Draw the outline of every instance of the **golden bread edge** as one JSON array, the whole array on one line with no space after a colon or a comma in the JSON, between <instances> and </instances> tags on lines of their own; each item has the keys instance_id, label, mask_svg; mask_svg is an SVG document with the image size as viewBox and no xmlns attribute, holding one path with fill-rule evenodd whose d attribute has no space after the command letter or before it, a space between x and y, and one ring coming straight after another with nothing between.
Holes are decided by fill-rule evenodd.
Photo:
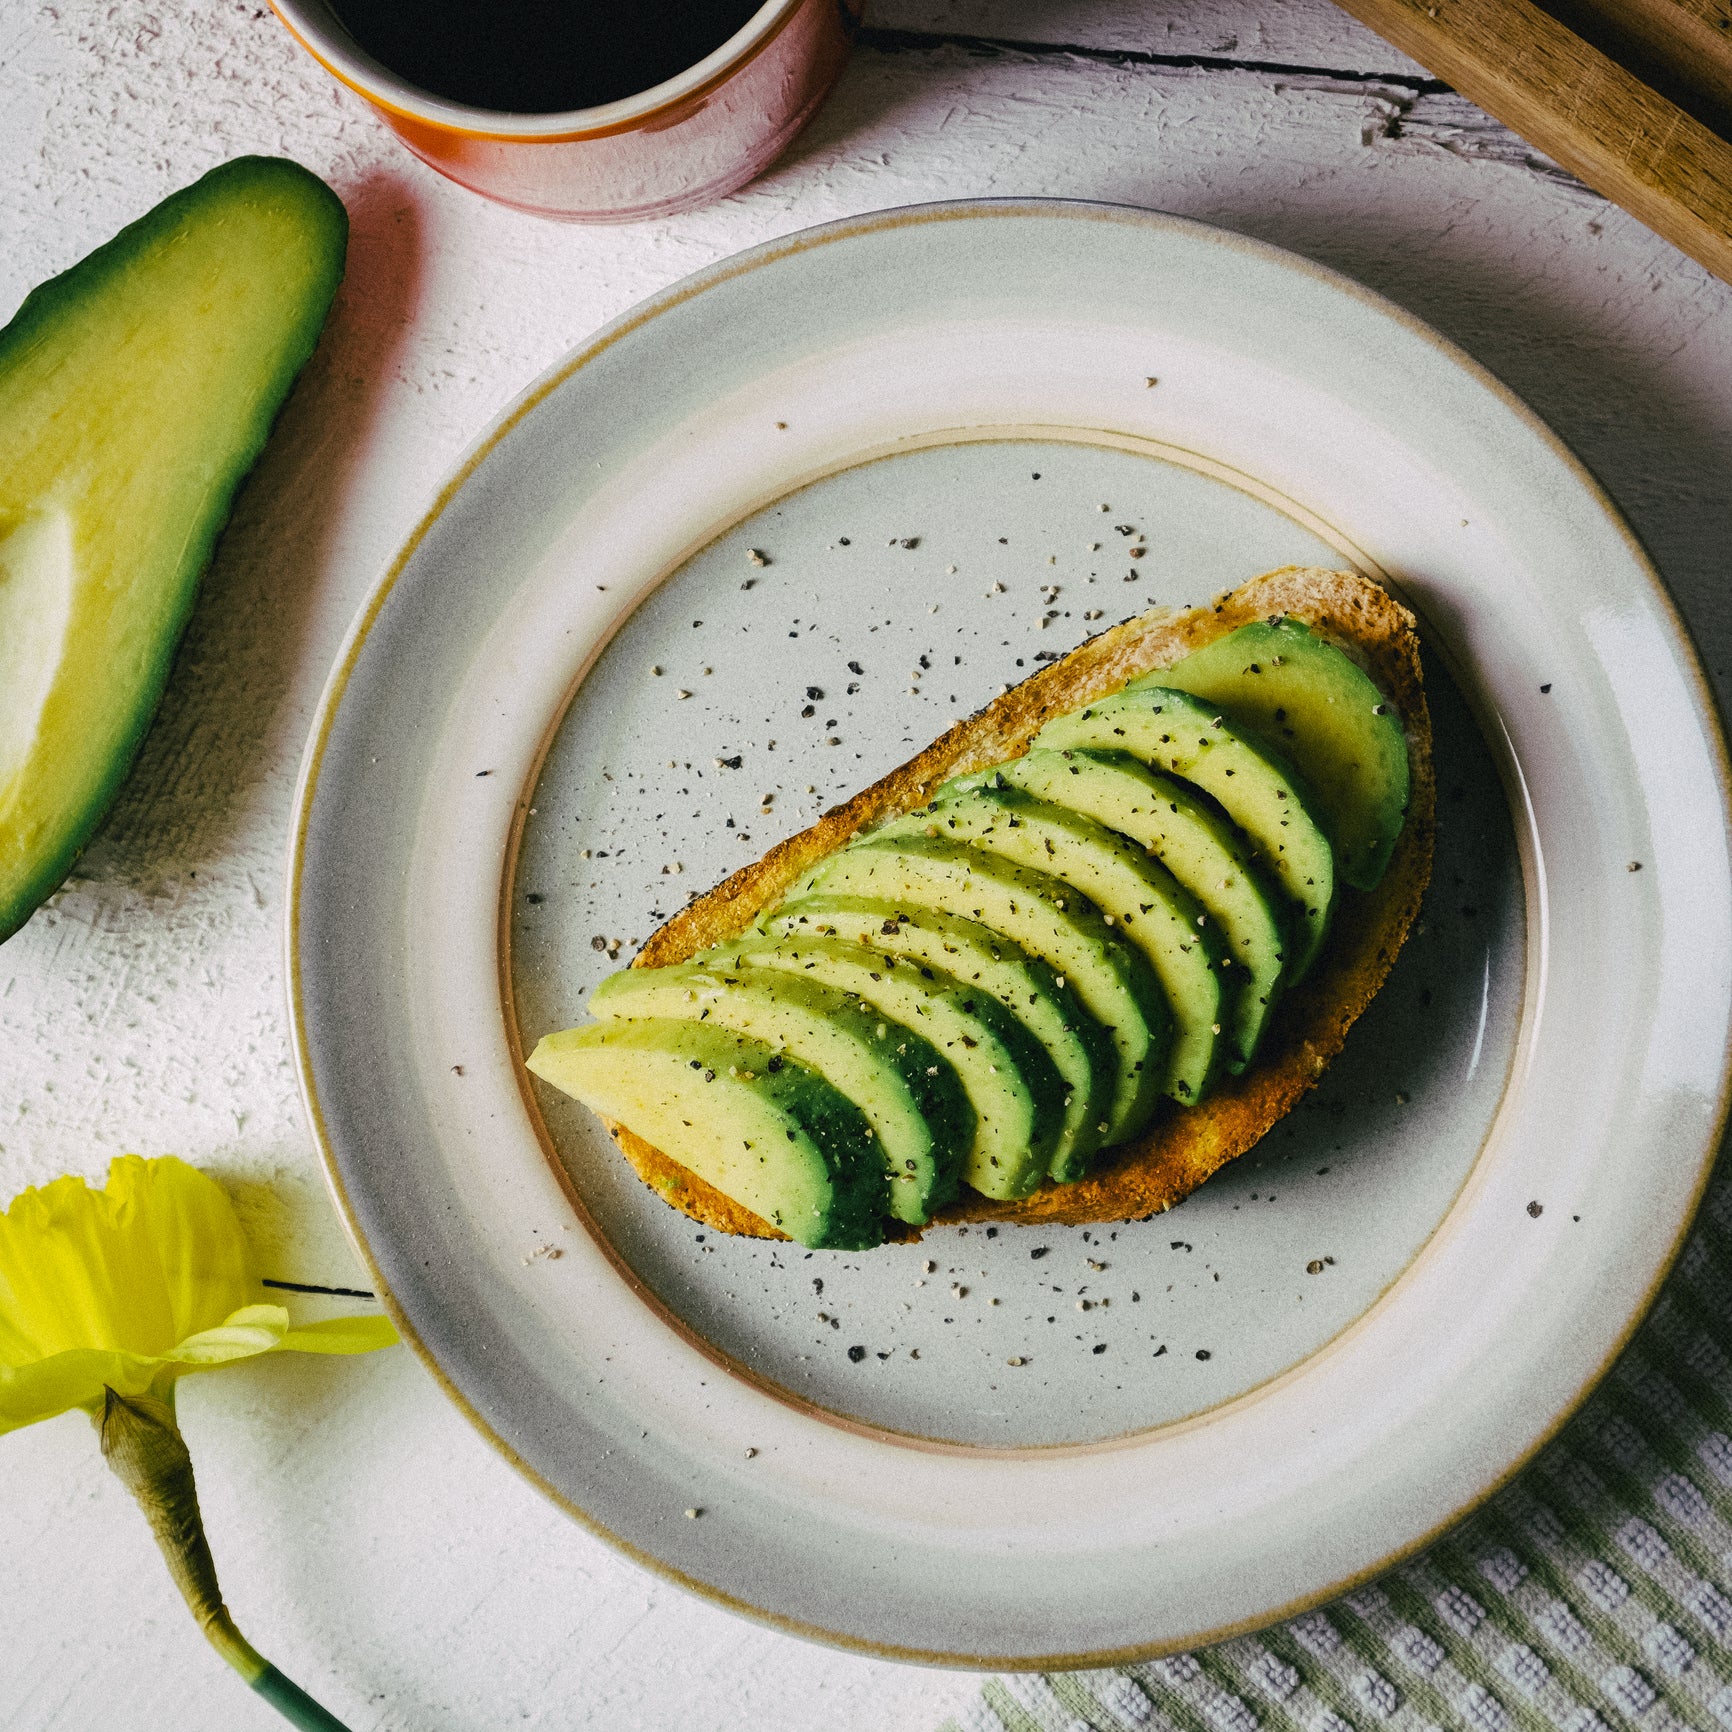
<instances>
[{"instance_id":1,"label":"golden bread edge","mask_svg":"<svg viewBox=\"0 0 1732 1732\"><path fill-rule=\"evenodd\" d=\"M1381 883L1368 893L1341 886L1331 937L1309 976L1280 1002L1253 1065L1195 1106L1165 1111L1141 1138L1106 1151L1091 1176L1008 1203L970 1196L939 1213L933 1224L982 1220L1088 1224L1136 1219L1171 1207L1230 1160L1249 1149L1313 1087L1386 977L1417 913L1431 873L1435 819L1431 734L1414 616L1374 583L1354 573L1288 566L1253 580L1201 608L1143 615L1092 638L954 727L906 763L687 906L649 937L632 966L675 964L738 933L780 899L805 870L868 827L922 806L946 779L1021 756L1045 722L1118 690L1130 680L1257 619L1279 614L1300 618L1352 655L1397 707L1409 744L1411 787L1407 822ZM620 1124L608 1125L639 1177L698 1223L729 1234L781 1239L781 1233Z\"/></svg>"}]
</instances>

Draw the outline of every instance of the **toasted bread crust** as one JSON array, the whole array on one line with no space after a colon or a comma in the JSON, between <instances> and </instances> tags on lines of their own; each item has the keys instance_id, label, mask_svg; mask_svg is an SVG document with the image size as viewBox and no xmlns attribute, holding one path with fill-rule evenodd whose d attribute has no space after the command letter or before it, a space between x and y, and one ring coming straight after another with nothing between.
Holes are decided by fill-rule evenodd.
<instances>
[{"instance_id":1,"label":"toasted bread crust","mask_svg":"<svg viewBox=\"0 0 1732 1732\"><path fill-rule=\"evenodd\" d=\"M1253 620L1279 614L1300 618L1349 653L1393 702L1406 730L1412 786L1407 821L1382 882L1369 893L1341 887L1331 938L1308 977L1278 1005L1253 1065L1193 1107L1165 1109L1141 1138L1105 1151L1091 1176L1067 1185L1048 1184L1027 1199L1006 1203L970 1196L941 1212L934 1224L980 1220L1084 1224L1135 1219L1171 1207L1226 1163L1252 1146L1313 1087L1388 974L1417 912L1431 872L1435 818L1430 722L1423 689L1415 618L1379 587L1355 573L1289 566L1255 580L1201 608L1144 615L1099 634L957 725L905 764L693 902L651 936L632 966L672 965L736 934L783 897L801 873L864 829L923 805L944 780L1023 755L1040 727ZM609 1126L639 1176L694 1219L720 1232L773 1239L784 1235L622 1126Z\"/></svg>"}]
</instances>

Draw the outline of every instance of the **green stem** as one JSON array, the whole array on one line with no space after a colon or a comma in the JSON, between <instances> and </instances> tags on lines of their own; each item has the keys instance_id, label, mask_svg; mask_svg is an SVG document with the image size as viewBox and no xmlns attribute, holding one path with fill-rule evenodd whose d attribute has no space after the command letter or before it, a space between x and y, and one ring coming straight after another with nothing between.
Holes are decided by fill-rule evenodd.
<instances>
[{"instance_id":1,"label":"green stem","mask_svg":"<svg viewBox=\"0 0 1732 1732\"><path fill-rule=\"evenodd\" d=\"M169 1404L151 1396L122 1397L109 1387L98 1425L103 1457L144 1510L175 1583L211 1645L257 1693L302 1732L347 1732L342 1724L259 1654L238 1630L222 1600L210 1549L203 1529L190 1457Z\"/></svg>"},{"instance_id":2,"label":"green stem","mask_svg":"<svg viewBox=\"0 0 1732 1732\"><path fill-rule=\"evenodd\" d=\"M273 1666L267 1664L264 1672L252 1686L259 1695L277 1709L282 1716L303 1732L347 1732L342 1723Z\"/></svg>"}]
</instances>

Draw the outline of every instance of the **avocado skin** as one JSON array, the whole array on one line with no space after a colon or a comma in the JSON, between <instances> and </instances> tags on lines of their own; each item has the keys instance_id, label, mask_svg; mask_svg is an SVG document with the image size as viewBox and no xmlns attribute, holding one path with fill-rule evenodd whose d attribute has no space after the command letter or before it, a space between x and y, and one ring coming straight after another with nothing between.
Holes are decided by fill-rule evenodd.
<instances>
[{"instance_id":1,"label":"avocado skin","mask_svg":"<svg viewBox=\"0 0 1732 1732\"><path fill-rule=\"evenodd\" d=\"M83 319L107 294L179 247L213 250L246 225L231 220L245 206L269 205L298 224L305 238L300 290L272 342L233 371L234 396L248 399L242 414L229 414L221 450L198 450L202 472L199 498L173 508L176 557L154 570L127 572L127 583L157 618L150 643L124 665L85 669L114 725L84 762L72 785L32 786L27 771L25 799L41 803L35 834L15 858L4 833L13 813L0 813L0 943L14 934L65 878L130 771L163 694L176 650L190 616L198 585L242 483L257 461L290 390L316 345L344 270L349 219L337 195L302 166L282 158L243 157L219 166L161 203L65 272L33 289L0 335L0 455L18 447L7 435L9 420L42 415L44 393L25 371L38 368L63 334L74 344L74 364L88 361L75 347L89 333ZM155 457L165 437L182 453L198 438L199 428L144 428ZM0 474L0 518L30 511L32 498L8 497ZM89 371L79 368L67 382L68 402L92 388ZM263 255L256 260L261 287L282 269L280 259ZM149 353L138 364L164 375L161 356ZM117 348L132 334L125 326L116 331Z\"/></svg>"}]
</instances>

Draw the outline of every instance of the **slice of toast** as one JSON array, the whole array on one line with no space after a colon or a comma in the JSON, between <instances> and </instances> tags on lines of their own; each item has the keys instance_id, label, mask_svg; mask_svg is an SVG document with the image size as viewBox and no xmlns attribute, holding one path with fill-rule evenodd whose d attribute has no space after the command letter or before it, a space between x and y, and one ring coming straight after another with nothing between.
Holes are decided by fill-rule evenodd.
<instances>
[{"instance_id":1,"label":"slice of toast","mask_svg":"<svg viewBox=\"0 0 1732 1732\"><path fill-rule=\"evenodd\" d=\"M1404 725L1412 768L1407 821L1382 881L1368 893L1341 886L1331 936L1307 977L1280 1001L1252 1065L1194 1106L1163 1112L1140 1138L1105 1150L1090 1176L1066 1185L1048 1184L1024 1200L998 1203L969 1193L936 1216L935 1224L981 1220L1084 1224L1135 1219L1169 1208L1264 1135L1314 1085L1385 978L1419 909L1432 865L1435 798L1430 731L1414 616L1371 581L1350 572L1289 566L1254 580L1208 604L1182 612L1157 610L1100 633L958 724L912 759L687 906L647 940L632 966L673 965L740 932L783 897L802 872L863 830L924 804L947 779L1022 756L1040 727L1253 620L1279 614L1299 618L1352 656L1393 703ZM784 1235L621 1125L609 1126L639 1176L692 1218L721 1232L774 1239Z\"/></svg>"}]
</instances>

